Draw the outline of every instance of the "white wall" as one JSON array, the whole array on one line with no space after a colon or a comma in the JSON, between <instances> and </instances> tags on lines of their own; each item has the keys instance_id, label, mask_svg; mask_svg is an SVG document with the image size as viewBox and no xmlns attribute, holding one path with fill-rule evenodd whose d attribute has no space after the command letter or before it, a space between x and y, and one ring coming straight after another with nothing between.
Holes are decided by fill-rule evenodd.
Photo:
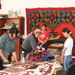
<instances>
[{"instance_id":1,"label":"white wall","mask_svg":"<svg viewBox=\"0 0 75 75\"><path fill-rule=\"evenodd\" d=\"M15 10L21 10L21 15L25 15L25 8L31 8L44 7L75 7L75 0L1 0L2 6L2 10L1 8L0 13L8 13L8 10L12 9Z\"/></svg>"},{"instance_id":2,"label":"white wall","mask_svg":"<svg viewBox=\"0 0 75 75\"><path fill-rule=\"evenodd\" d=\"M25 8L32 8L45 7L75 7L75 0L1 0L2 6L2 8L0 10L0 14L8 14L8 11L12 9L12 10L17 11L15 10L19 11L20 10L21 11L21 15L25 17L26 18L25 15ZM26 24L25 23L25 25L26 25ZM26 32L26 31L25 30L25 32ZM26 20L26 19L25 19L25 20Z\"/></svg>"}]
</instances>

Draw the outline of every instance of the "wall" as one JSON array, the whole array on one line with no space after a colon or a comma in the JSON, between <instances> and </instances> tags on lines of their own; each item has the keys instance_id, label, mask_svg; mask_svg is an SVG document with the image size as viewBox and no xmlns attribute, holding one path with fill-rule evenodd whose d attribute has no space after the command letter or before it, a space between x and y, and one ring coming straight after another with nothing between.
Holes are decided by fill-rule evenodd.
<instances>
[{"instance_id":1,"label":"wall","mask_svg":"<svg viewBox=\"0 0 75 75\"><path fill-rule=\"evenodd\" d=\"M25 8L38 8L38 7L75 7L75 0L1 0L1 3L2 3L2 9L0 10L0 14L8 14L8 12L9 10L14 10L15 12L16 10L19 11L20 10L21 11L21 15L24 16L26 18L25 16ZM25 32L26 32L26 29L25 29ZM25 24L26 27L26 24ZM27 22L25 21L25 22ZM27 28L25 27L25 28ZM26 19L25 19L26 20Z\"/></svg>"}]
</instances>

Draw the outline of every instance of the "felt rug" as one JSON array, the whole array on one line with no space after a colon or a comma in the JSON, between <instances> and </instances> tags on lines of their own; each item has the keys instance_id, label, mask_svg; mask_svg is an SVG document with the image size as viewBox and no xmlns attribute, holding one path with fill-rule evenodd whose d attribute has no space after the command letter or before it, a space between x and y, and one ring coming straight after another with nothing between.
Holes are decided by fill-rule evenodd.
<instances>
[{"instance_id":1,"label":"felt rug","mask_svg":"<svg viewBox=\"0 0 75 75\"><path fill-rule=\"evenodd\" d=\"M27 23L26 21L27 25L27 33L28 33L34 30L35 29L40 28L41 25L45 23L46 25L47 23L48 27L47 29L50 31L53 31L54 30L59 26L64 23L72 23L73 27L75 27L75 7L70 7L64 8L66 7L62 8L29 8L31 9L27 8L26 11L26 19Z\"/></svg>"}]
</instances>

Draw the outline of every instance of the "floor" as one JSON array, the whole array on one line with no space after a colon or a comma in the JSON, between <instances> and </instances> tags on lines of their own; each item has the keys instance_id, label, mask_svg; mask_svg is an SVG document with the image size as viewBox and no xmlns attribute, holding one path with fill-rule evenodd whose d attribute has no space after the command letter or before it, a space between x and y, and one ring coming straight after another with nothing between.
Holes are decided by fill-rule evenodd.
<instances>
[{"instance_id":1,"label":"floor","mask_svg":"<svg viewBox=\"0 0 75 75\"><path fill-rule=\"evenodd\" d=\"M59 72L55 75L66 75L66 72L64 71L60 71L62 72Z\"/></svg>"}]
</instances>

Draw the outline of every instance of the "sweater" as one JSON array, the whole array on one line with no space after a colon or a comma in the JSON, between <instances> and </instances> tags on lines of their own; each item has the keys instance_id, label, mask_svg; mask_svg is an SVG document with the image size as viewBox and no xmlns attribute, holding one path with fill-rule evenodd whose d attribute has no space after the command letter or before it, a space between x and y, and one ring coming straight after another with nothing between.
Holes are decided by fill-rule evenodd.
<instances>
[{"instance_id":1,"label":"sweater","mask_svg":"<svg viewBox=\"0 0 75 75\"><path fill-rule=\"evenodd\" d=\"M29 53L34 50L35 50L37 45L38 45L38 40L32 35L30 36L28 36L28 37L24 39L22 46L23 49L28 53Z\"/></svg>"}]
</instances>

